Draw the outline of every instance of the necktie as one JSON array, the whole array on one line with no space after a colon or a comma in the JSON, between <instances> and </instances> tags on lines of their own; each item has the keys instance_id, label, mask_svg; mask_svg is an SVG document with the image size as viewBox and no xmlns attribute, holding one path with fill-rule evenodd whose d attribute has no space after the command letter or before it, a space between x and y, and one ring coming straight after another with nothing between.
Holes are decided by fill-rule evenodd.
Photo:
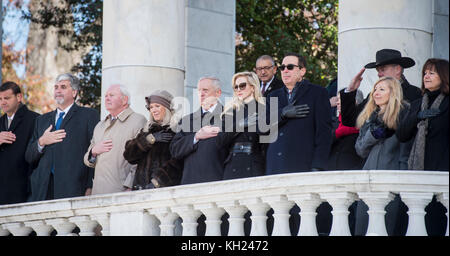
<instances>
[{"instance_id":1,"label":"necktie","mask_svg":"<svg viewBox=\"0 0 450 256\"><path fill-rule=\"evenodd\" d=\"M12 119L7 118L7 128L8 130L12 122Z\"/></svg>"},{"instance_id":2,"label":"necktie","mask_svg":"<svg viewBox=\"0 0 450 256\"><path fill-rule=\"evenodd\" d=\"M264 83L262 83L262 87L261 94L264 95L265 91L266 84Z\"/></svg>"},{"instance_id":3,"label":"necktie","mask_svg":"<svg viewBox=\"0 0 450 256\"><path fill-rule=\"evenodd\" d=\"M61 129L60 128L60 127L62 123L64 114L66 113L64 112L60 112L58 119L56 123L55 130Z\"/></svg>"}]
</instances>

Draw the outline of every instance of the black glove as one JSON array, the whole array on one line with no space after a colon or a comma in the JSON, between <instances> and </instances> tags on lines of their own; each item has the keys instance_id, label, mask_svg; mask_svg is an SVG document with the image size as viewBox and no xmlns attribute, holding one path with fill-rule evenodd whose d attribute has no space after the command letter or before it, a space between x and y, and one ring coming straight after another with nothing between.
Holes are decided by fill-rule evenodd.
<instances>
[{"instance_id":1,"label":"black glove","mask_svg":"<svg viewBox=\"0 0 450 256\"><path fill-rule=\"evenodd\" d=\"M391 137L395 132L394 130L387 128L384 124L376 123L371 123L370 130L371 133L375 139L382 139Z\"/></svg>"},{"instance_id":2,"label":"black glove","mask_svg":"<svg viewBox=\"0 0 450 256\"><path fill-rule=\"evenodd\" d=\"M161 131L151 134L154 136L155 140L155 142L161 142L166 143L171 141L174 136L173 133L163 131L162 129Z\"/></svg>"},{"instance_id":3,"label":"black glove","mask_svg":"<svg viewBox=\"0 0 450 256\"><path fill-rule=\"evenodd\" d=\"M439 115L441 111L439 109L433 108L432 109L428 109L424 110L418 112L417 117L419 120L423 120L429 118L434 117Z\"/></svg>"},{"instance_id":4,"label":"black glove","mask_svg":"<svg viewBox=\"0 0 450 256\"><path fill-rule=\"evenodd\" d=\"M239 120L238 124L237 125L238 131L241 131L245 129L246 128L253 126L257 124L258 115L256 112L248 116L243 119Z\"/></svg>"},{"instance_id":5,"label":"black glove","mask_svg":"<svg viewBox=\"0 0 450 256\"><path fill-rule=\"evenodd\" d=\"M282 109L281 117L284 119L289 118L302 118L306 117L309 113L309 107L307 104L299 105L294 105L290 104L288 105Z\"/></svg>"}]
</instances>

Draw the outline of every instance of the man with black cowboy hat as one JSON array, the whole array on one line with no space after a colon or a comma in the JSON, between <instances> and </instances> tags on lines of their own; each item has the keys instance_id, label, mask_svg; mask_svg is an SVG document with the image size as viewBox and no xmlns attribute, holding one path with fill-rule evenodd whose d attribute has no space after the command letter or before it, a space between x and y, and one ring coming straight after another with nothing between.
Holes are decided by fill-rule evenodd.
<instances>
[{"instance_id":1,"label":"man with black cowboy hat","mask_svg":"<svg viewBox=\"0 0 450 256\"><path fill-rule=\"evenodd\" d=\"M393 77L400 81L403 92L403 96L406 101L411 102L421 97L422 95L419 88L410 84L408 82L403 74L403 70L411 67L415 65L415 61L408 57L402 57L400 52L398 50L388 49L383 49L376 52L376 61L366 64L351 81L347 88L340 92L341 100L341 108L342 122L344 125L353 127L359 114L363 109L367 102L369 97L367 97L364 101L357 105L355 103L356 92L360 85L363 78L361 77L366 69L376 68L379 78L386 76Z\"/></svg>"},{"instance_id":2,"label":"man with black cowboy hat","mask_svg":"<svg viewBox=\"0 0 450 256\"><path fill-rule=\"evenodd\" d=\"M355 126L356 120L368 101L369 96L362 102L356 106L355 100L356 92L359 87L362 80L362 76L366 68L376 68L379 78L387 76L395 78L400 81L402 88L404 100L411 102L421 97L421 90L417 87L412 85L408 82L403 74L403 69L411 67L415 65L415 61L408 57L402 57L398 50L388 49L383 49L376 52L376 61L366 64L351 81L348 87L340 92L341 102L341 111L342 124L348 126ZM408 217L406 213L407 209L406 205L402 203L400 198L397 194L394 199L386 207L386 223L388 235L400 236L405 234L408 223ZM365 212L368 208L361 202L359 201L354 203L355 218L354 235L365 235L365 227L364 223L368 221Z\"/></svg>"}]
</instances>

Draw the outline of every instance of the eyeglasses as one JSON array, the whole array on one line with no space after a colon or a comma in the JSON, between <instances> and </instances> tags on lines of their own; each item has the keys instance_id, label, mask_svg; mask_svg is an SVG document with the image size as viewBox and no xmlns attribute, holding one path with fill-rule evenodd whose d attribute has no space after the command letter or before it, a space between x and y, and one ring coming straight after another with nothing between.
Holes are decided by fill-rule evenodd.
<instances>
[{"instance_id":1,"label":"eyeglasses","mask_svg":"<svg viewBox=\"0 0 450 256\"><path fill-rule=\"evenodd\" d=\"M261 72L262 70L269 71L272 67L273 69L273 65L269 66L261 67L258 67L254 69L258 72Z\"/></svg>"},{"instance_id":2,"label":"eyeglasses","mask_svg":"<svg viewBox=\"0 0 450 256\"><path fill-rule=\"evenodd\" d=\"M238 89L240 90L244 90L246 88L247 84L246 82L242 83L238 84L240 85L235 85L234 87L234 91L237 91Z\"/></svg>"},{"instance_id":3,"label":"eyeglasses","mask_svg":"<svg viewBox=\"0 0 450 256\"><path fill-rule=\"evenodd\" d=\"M282 65L278 68L282 71L284 71L285 67L286 68L289 70L293 70L295 66L296 67L297 67L301 68L297 65L292 64L284 65L284 64Z\"/></svg>"}]
</instances>

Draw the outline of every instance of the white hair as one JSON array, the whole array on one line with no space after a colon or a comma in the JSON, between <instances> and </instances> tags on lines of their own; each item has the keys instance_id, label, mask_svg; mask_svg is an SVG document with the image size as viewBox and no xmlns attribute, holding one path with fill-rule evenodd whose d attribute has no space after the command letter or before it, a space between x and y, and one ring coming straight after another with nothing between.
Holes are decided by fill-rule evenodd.
<instances>
[{"instance_id":1,"label":"white hair","mask_svg":"<svg viewBox=\"0 0 450 256\"><path fill-rule=\"evenodd\" d=\"M211 80L212 82L213 87L217 90L221 89L221 83L219 78L212 76L205 76L201 77L198 81L197 84L201 81L207 79L207 80Z\"/></svg>"},{"instance_id":2,"label":"white hair","mask_svg":"<svg viewBox=\"0 0 450 256\"><path fill-rule=\"evenodd\" d=\"M130 105L131 105L131 97L129 92L126 86L122 84L112 84L108 87L108 91L111 87L115 86L119 87L120 92L124 95L122 96L127 96L128 98L127 104Z\"/></svg>"}]
</instances>

